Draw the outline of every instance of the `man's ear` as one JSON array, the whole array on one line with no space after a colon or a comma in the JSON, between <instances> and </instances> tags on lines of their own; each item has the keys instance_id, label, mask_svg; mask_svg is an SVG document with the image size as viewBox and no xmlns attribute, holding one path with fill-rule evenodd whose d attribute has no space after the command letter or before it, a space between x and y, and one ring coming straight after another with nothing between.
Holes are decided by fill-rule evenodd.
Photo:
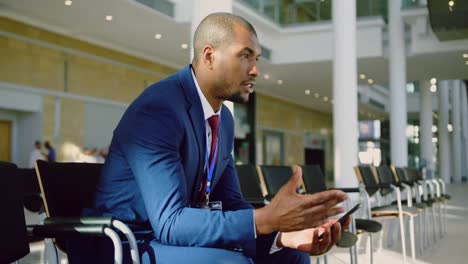
<instances>
[{"instance_id":1,"label":"man's ear","mask_svg":"<svg viewBox=\"0 0 468 264\"><path fill-rule=\"evenodd\" d=\"M213 69L214 57L214 48L210 45L205 45L203 49L202 58L204 66L205 64L209 69Z\"/></svg>"}]
</instances>

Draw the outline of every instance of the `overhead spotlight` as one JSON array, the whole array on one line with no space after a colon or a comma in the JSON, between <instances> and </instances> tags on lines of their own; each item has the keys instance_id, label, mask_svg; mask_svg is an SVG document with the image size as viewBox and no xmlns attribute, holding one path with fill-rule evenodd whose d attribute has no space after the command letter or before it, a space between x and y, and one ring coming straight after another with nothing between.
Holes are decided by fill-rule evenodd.
<instances>
[{"instance_id":1,"label":"overhead spotlight","mask_svg":"<svg viewBox=\"0 0 468 264\"><path fill-rule=\"evenodd\" d=\"M464 53L462 56L464 57L462 58L468 58L468 53Z\"/></svg>"},{"instance_id":2,"label":"overhead spotlight","mask_svg":"<svg viewBox=\"0 0 468 264\"><path fill-rule=\"evenodd\" d=\"M181 45L182 50L183 49L187 49L188 48L188 44L184 43L182 44Z\"/></svg>"},{"instance_id":3,"label":"overhead spotlight","mask_svg":"<svg viewBox=\"0 0 468 264\"><path fill-rule=\"evenodd\" d=\"M265 80L267 80L271 77L270 76L269 74L264 74L264 76L263 76Z\"/></svg>"},{"instance_id":4,"label":"overhead spotlight","mask_svg":"<svg viewBox=\"0 0 468 264\"><path fill-rule=\"evenodd\" d=\"M453 127L452 124L448 124L447 127L448 131L451 132L453 131Z\"/></svg>"},{"instance_id":5,"label":"overhead spotlight","mask_svg":"<svg viewBox=\"0 0 468 264\"><path fill-rule=\"evenodd\" d=\"M71 6L72 5L72 1L71 0L67 0L63 3L67 6Z\"/></svg>"},{"instance_id":6,"label":"overhead spotlight","mask_svg":"<svg viewBox=\"0 0 468 264\"><path fill-rule=\"evenodd\" d=\"M437 86L434 84L433 83L430 87L430 91L433 93L435 93L437 90Z\"/></svg>"},{"instance_id":7,"label":"overhead spotlight","mask_svg":"<svg viewBox=\"0 0 468 264\"><path fill-rule=\"evenodd\" d=\"M431 84L434 85L437 83L437 79L435 78L431 78L430 81Z\"/></svg>"},{"instance_id":8,"label":"overhead spotlight","mask_svg":"<svg viewBox=\"0 0 468 264\"><path fill-rule=\"evenodd\" d=\"M319 93L315 93L314 96L315 98L319 98L320 96L320 94Z\"/></svg>"},{"instance_id":9,"label":"overhead spotlight","mask_svg":"<svg viewBox=\"0 0 468 264\"><path fill-rule=\"evenodd\" d=\"M366 75L365 74L360 74L359 76L361 80L362 78L362 80L366 78Z\"/></svg>"},{"instance_id":10,"label":"overhead spotlight","mask_svg":"<svg viewBox=\"0 0 468 264\"><path fill-rule=\"evenodd\" d=\"M113 20L113 16L109 15L108 15L104 18L108 21L112 21Z\"/></svg>"},{"instance_id":11,"label":"overhead spotlight","mask_svg":"<svg viewBox=\"0 0 468 264\"><path fill-rule=\"evenodd\" d=\"M305 89L305 94L308 95L310 95L310 90L308 88L306 91Z\"/></svg>"},{"instance_id":12,"label":"overhead spotlight","mask_svg":"<svg viewBox=\"0 0 468 264\"><path fill-rule=\"evenodd\" d=\"M324 102L327 102L329 98L326 96L324 96L323 99Z\"/></svg>"},{"instance_id":13,"label":"overhead spotlight","mask_svg":"<svg viewBox=\"0 0 468 264\"><path fill-rule=\"evenodd\" d=\"M453 2L455 1L449 1L448 4L450 7L453 7L455 3Z\"/></svg>"},{"instance_id":14,"label":"overhead spotlight","mask_svg":"<svg viewBox=\"0 0 468 264\"><path fill-rule=\"evenodd\" d=\"M161 34L157 33L159 34L155 34L154 38L157 39L161 39L162 38L162 34Z\"/></svg>"},{"instance_id":15,"label":"overhead spotlight","mask_svg":"<svg viewBox=\"0 0 468 264\"><path fill-rule=\"evenodd\" d=\"M368 79L368 84L373 84L374 82L374 80L372 79Z\"/></svg>"},{"instance_id":16,"label":"overhead spotlight","mask_svg":"<svg viewBox=\"0 0 468 264\"><path fill-rule=\"evenodd\" d=\"M283 81L281 80L277 80L278 85L282 85L283 83Z\"/></svg>"}]
</instances>

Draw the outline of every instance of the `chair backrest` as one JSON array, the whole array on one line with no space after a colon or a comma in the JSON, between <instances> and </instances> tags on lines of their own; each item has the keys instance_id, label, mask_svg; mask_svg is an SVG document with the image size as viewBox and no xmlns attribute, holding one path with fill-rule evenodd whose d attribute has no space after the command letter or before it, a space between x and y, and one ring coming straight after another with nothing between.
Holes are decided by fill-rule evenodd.
<instances>
[{"instance_id":1,"label":"chair backrest","mask_svg":"<svg viewBox=\"0 0 468 264\"><path fill-rule=\"evenodd\" d=\"M306 192L311 194L323 191L325 191L327 188L325 181L325 178L319 165L304 165L303 164L302 169L303 180Z\"/></svg>"},{"instance_id":2,"label":"chair backrest","mask_svg":"<svg viewBox=\"0 0 468 264\"><path fill-rule=\"evenodd\" d=\"M0 257L0 263L11 263L27 255L30 251L27 236L26 224L25 219L22 201L21 181L13 174L16 169L16 164L4 162L0 162L0 179L2 183L2 189L0 192L0 208L2 215L0 218L0 246L1 250Z\"/></svg>"},{"instance_id":3,"label":"chair backrest","mask_svg":"<svg viewBox=\"0 0 468 264\"><path fill-rule=\"evenodd\" d=\"M260 175L263 179L265 183L268 194L274 196L279 190L290 178L293 172L291 167L289 166L262 165L260 165L261 174Z\"/></svg>"},{"instance_id":4,"label":"chair backrest","mask_svg":"<svg viewBox=\"0 0 468 264\"><path fill-rule=\"evenodd\" d=\"M355 173L357 177L359 182L363 183L369 196L371 196L375 194L380 188L378 186L378 182L376 178L375 173L373 170L373 167L366 165L360 165L355 167Z\"/></svg>"},{"instance_id":5,"label":"chair backrest","mask_svg":"<svg viewBox=\"0 0 468 264\"><path fill-rule=\"evenodd\" d=\"M239 181L242 194L244 199L248 202L255 206L261 206L265 204L264 195L263 197L262 191L260 187L259 177L255 165L249 164L245 164L241 165L236 165L236 169L238 176Z\"/></svg>"},{"instance_id":6,"label":"chair backrest","mask_svg":"<svg viewBox=\"0 0 468 264\"><path fill-rule=\"evenodd\" d=\"M36 163L36 170L39 183L47 216L52 217L79 217L83 208L91 208L93 205L95 189L100 176L103 164L91 163L67 163L49 162L38 160Z\"/></svg>"},{"instance_id":7,"label":"chair backrest","mask_svg":"<svg viewBox=\"0 0 468 264\"><path fill-rule=\"evenodd\" d=\"M15 177L18 177L20 179L23 192L23 202L25 207L30 211L35 212L39 212L43 205L41 196L40 195L40 190L38 180L36 173L34 169L29 169L19 168L15 170Z\"/></svg>"},{"instance_id":8,"label":"chair backrest","mask_svg":"<svg viewBox=\"0 0 468 264\"><path fill-rule=\"evenodd\" d=\"M414 181L409 178L406 172L406 169L402 167L394 167L394 172L395 170L394 176L395 174L398 178L399 182L407 184L411 186L414 184Z\"/></svg>"},{"instance_id":9,"label":"chair backrest","mask_svg":"<svg viewBox=\"0 0 468 264\"><path fill-rule=\"evenodd\" d=\"M396 183L392 173L390 169L387 165L381 164L383 165L378 166L377 169L377 174L379 178L379 182L383 184L392 185L390 184L396 185ZM393 190L389 187L384 187L380 189L382 195L384 196L393 192Z\"/></svg>"}]
</instances>

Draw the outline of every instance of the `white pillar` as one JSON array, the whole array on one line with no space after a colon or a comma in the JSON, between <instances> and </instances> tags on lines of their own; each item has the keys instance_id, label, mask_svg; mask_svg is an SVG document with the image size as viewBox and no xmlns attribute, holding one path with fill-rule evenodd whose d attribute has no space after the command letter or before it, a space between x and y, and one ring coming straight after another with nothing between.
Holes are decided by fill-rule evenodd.
<instances>
[{"instance_id":1,"label":"white pillar","mask_svg":"<svg viewBox=\"0 0 468 264\"><path fill-rule=\"evenodd\" d=\"M441 81L438 88L439 94L439 108L438 139L439 151L438 149L439 163L439 175L446 183L450 183L450 145L448 129L449 117L449 81Z\"/></svg>"},{"instance_id":2,"label":"white pillar","mask_svg":"<svg viewBox=\"0 0 468 264\"><path fill-rule=\"evenodd\" d=\"M453 129L452 134L452 142L453 146L452 151L453 149L452 156L452 167L453 165L452 175L454 182L457 183L461 182L461 145L460 147L461 141L461 128L460 123L461 125L460 110L461 107L460 102L460 80L453 80L451 89L452 95L452 125Z\"/></svg>"},{"instance_id":3,"label":"white pillar","mask_svg":"<svg viewBox=\"0 0 468 264\"><path fill-rule=\"evenodd\" d=\"M396 166L407 166L408 157L407 136L406 138L407 116L406 87L406 70L404 32L404 27L401 14L401 1L388 1L389 19L389 59L390 81L390 103L391 107L390 118L390 134L391 162Z\"/></svg>"},{"instance_id":4,"label":"white pillar","mask_svg":"<svg viewBox=\"0 0 468 264\"><path fill-rule=\"evenodd\" d=\"M420 132L420 139L419 143L420 147L420 157L426 161L426 167L432 174L434 170L433 161L432 124L433 126L432 111L432 94L430 90L431 83L427 80L425 80L420 82Z\"/></svg>"},{"instance_id":5,"label":"white pillar","mask_svg":"<svg viewBox=\"0 0 468 264\"><path fill-rule=\"evenodd\" d=\"M193 58L193 37L196 29L199 24L202 20L204 18L208 15L212 13L219 12L223 12L232 13L232 4L233 0L215 0L217 1L209 0L197 0L193 5L193 9L191 27L191 51L190 62ZM224 103L230 110L234 116L234 107L233 103L229 101L225 101Z\"/></svg>"},{"instance_id":6,"label":"white pillar","mask_svg":"<svg viewBox=\"0 0 468 264\"><path fill-rule=\"evenodd\" d=\"M462 137L464 142L462 150L464 153L464 158L465 158L462 162L462 164L464 168L462 168L462 176L468 178L468 107L467 88L464 82L461 82L461 87L460 85L461 93L461 106L462 133Z\"/></svg>"},{"instance_id":7,"label":"white pillar","mask_svg":"<svg viewBox=\"0 0 468 264\"><path fill-rule=\"evenodd\" d=\"M333 73L333 97L334 95L333 114L334 158L334 169L335 185L341 187L348 187L357 186L357 181L352 168L358 164L357 158L358 150L358 120L357 97L357 72L356 37L356 0L334 0L332 7L334 46Z\"/></svg>"}]
</instances>

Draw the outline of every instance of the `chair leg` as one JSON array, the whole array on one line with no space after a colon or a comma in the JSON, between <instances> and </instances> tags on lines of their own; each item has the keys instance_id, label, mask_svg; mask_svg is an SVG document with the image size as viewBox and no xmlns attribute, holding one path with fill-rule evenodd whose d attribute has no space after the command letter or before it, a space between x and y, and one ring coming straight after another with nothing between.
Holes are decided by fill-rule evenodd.
<instances>
[{"instance_id":1,"label":"chair leg","mask_svg":"<svg viewBox=\"0 0 468 264\"><path fill-rule=\"evenodd\" d=\"M369 237L369 244L370 260L370 264L373 264L373 241L372 234L370 233L368 233Z\"/></svg>"},{"instance_id":2,"label":"chair leg","mask_svg":"<svg viewBox=\"0 0 468 264\"><path fill-rule=\"evenodd\" d=\"M415 244L414 227L414 217L412 216L411 215L409 220L410 224L410 231L411 255L413 263L416 261L415 248Z\"/></svg>"},{"instance_id":3,"label":"chair leg","mask_svg":"<svg viewBox=\"0 0 468 264\"><path fill-rule=\"evenodd\" d=\"M405 236L404 221L403 216L400 210L399 217L400 229L401 241L402 247L403 263L406 263L406 249Z\"/></svg>"},{"instance_id":4,"label":"chair leg","mask_svg":"<svg viewBox=\"0 0 468 264\"><path fill-rule=\"evenodd\" d=\"M46 238L45 240L44 238L44 243L45 247L44 248L44 263L49 264L58 264L60 263L59 256L57 249L54 243L51 238Z\"/></svg>"},{"instance_id":5,"label":"chair leg","mask_svg":"<svg viewBox=\"0 0 468 264\"><path fill-rule=\"evenodd\" d=\"M112 240L114 247L114 264L122 264L123 254L122 244L119 236L116 232L109 228L105 228L104 231L105 234Z\"/></svg>"}]
</instances>

